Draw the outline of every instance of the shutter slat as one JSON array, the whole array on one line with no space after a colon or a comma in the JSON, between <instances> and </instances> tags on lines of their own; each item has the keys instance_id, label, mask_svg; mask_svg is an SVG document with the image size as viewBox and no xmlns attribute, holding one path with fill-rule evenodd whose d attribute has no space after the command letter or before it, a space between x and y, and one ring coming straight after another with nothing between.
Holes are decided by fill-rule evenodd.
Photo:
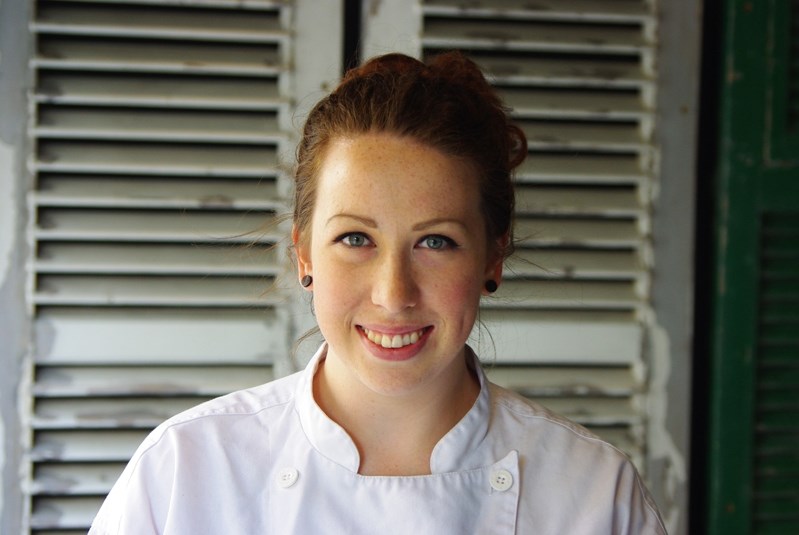
<instances>
[{"instance_id":1,"label":"shutter slat","mask_svg":"<svg viewBox=\"0 0 799 535\"><path fill-rule=\"evenodd\" d=\"M473 58L494 82L503 86L552 86L574 88L634 89L643 87L650 82L637 62L607 60L600 62L566 58L527 58L521 57L510 60L501 56L493 57L482 53Z\"/></svg>"},{"instance_id":2,"label":"shutter slat","mask_svg":"<svg viewBox=\"0 0 799 535\"><path fill-rule=\"evenodd\" d=\"M239 248L172 244L152 244L62 243L41 243L35 265L37 273L121 274L224 275L228 276L243 275L275 276L281 272L282 266L277 257L278 253L272 248L243 246Z\"/></svg>"},{"instance_id":3,"label":"shutter slat","mask_svg":"<svg viewBox=\"0 0 799 535\"><path fill-rule=\"evenodd\" d=\"M135 450L148 434L148 430L114 430L88 431L83 430L61 431L46 430L36 432L36 444L31 452L32 457L39 461L106 461L125 462L131 457ZM103 448L97 448L98 444L102 444Z\"/></svg>"},{"instance_id":4,"label":"shutter slat","mask_svg":"<svg viewBox=\"0 0 799 535\"><path fill-rule=\"evenodd\" d=\"M286 39L288 33L281 29L276 12L267 12L226 10L222 12L218 10L186 9L163 7L140 7L122 4L111 6L84 4L54 3L42 1L39 5L36 21L31 28L38 33L74 34L84 36L114 36L160 38L215 40L269 43Z\"/></svg>"},{"instance_id":5,"label":"shutter slat","mask_svg":"<svg viewBox=\"0 0 799 535\"><path fill-rule=\"evenodd\" d=\"M637 252L631 250L613 251L591 250L519 249L507 263L503 276L507 278L521 277L552 278L631 279L636 278L641 268L639 257Z\"/></svg>"},{"instance_id":6,"label":"shutter slat","mask_svg":"<svg viewBox=\"0 0 799 535\"><path fill-rule=\"evenodd\" d=\"M162 175L168 173L179 175L233 176L260 177L267 175L274 175L278 172L275 151L256 146L198 145L174 145L147 143L117 143L50 141L40 146L39 160L34 164L39 172L52 172L150 174Z\"/></svg>"},{"instance_id":7,"label":"shutter slat","mask_svg":"<svg viewBox=\"0 0 799 535\"><path fill-rule=\"evenodd\" d=\"M489 364L486 371L491 381L531 398L537 398L561 396L631 396L635 389L635 381L630 369L626 367L601 367L574 369L570 367L538 366L533 367L509 366L493 366Z\"/></svg>"},{"instance_id":8,"label":"shutter slat","mask_svg":"<svg viewBox=\"0 0 799 535\"><path fill-rule=\"evenodd\" d=\"M79 496L104 495L109 492L113 483L121 475L122 465L115 463L45 463L37 466L31 491L36 495L54 495Z\"/></svg>"},{"instance_id":9,"label":"shutter slat","mask_svg":"<svg viewBox=\"0 0 799 535\"><path fill-rule=\"evenodd\" d=\"M129 241L211 243L245 243L269 241L275 242L282 237L276 233L273 214L253 212L162 211L86 210L57 209L41 209L37 237L42 240ZM262 228L270 229L270 233L260 232Z\"/></svg>"},{"instance_id":10,"label":"shutter slat","mask_svg":"<svg viewBox=\"0 0 799 535\"><path fill-rule=\"evenodd\" d=\"M188 108L201 108L227 110L271 111L279 110L287 105L286 99L280 98L276 80L244 77L221 77L149 76L126 74L81 73L44 71L39 75L39 83L34 97L37 102L48 104L161 107L177 109Z\"/></svg>"},{"instance_id":11,"label":"shutter slat","mask_svg":"<svg viewBox=\"0 0 799 535\"><path fill-rule=\"evenodd\" d=\"M285 139L285 135L278 134L277 118L274 114L204 112L200 111L144 110L41 106L38 117L39 125L32 131L41 138L118 140L261 144L276 143Z\"/></svg>"},{"instance_id":12,"label":"shutter slat","mask_svg":"<svg viewBox=\"0 0 799 535\"><path fill-rule=\"evenodd\" d=\"M90 524L103 501L103 497L41 497L35 501L30 520L31 527L41 534L39 530L58 529L57 534L62 535L63 530L76 529L82 529L81 533L85 533L86 529Z\"/></svg>"},{"instance_id":13,"label":"shutter slat","mask_svg":"<svg viewBox=\"0 0 799 535\"><path fill-rule=\"evenodd\" d=\"M280 301L276 294L262 295L269 289L272 280L261 277L188 277L166 276L137 277L133 276L50 275L40 278L37 292L33 297L35 303L41 305L122 306L181 306L264 307L273 306Z\"/></svg>"},{"instance_id":14,"label":"shutter slat","mask_svg":"<svg viewBox=\"0 0 799 535\"><path fill-rule=\"evenodd\" d=\"M638 94L625 92L594 92L578 90L570 91L561 90L504 88L499 91L507 104L513 108L513 116L521 118L545 118L583 120L591 119L614 120L639 120L647 116L652 111L647 109Z\"/></svg>"},{"instance_id":15,"label":"shutter slat","mask_svg":"<svg viewBox=\"0 0 799 535\"><path fill-rule=\"evenodd\" d=\"M569 188L559 187L543 187L521 186L516 188L516 213L531 214L562 215L592 215L634 217L640 214L641 208L636 191L630 188L599 188L586 186Z\"/></svg>"},{"instance_id":16,"label":"shutter slat","mask_svg":"<svg viewBox=\"0 0 799 535\"><path fill-rule=\"evenodd\" d=\"M151 429L170 417L188 409L206 400L206 398L189 397L125 398L84 397L74 399L53 399L37 400L32 425L35 430L84 429Z\"/></svg>"},{"instance_id":17,"label":"shutter slat","mask_svg":"<svg viewBox=\"0 0 799 535\"><path fill-rule=\"evenodd\" d=\"M521 183L530 182L596 184L636 184L644 180L646 175L641 168L639 161L636 157L591 153L585 154L531 153L527 160L522 164L516 174L517 181Z\"/></svg>"},{"instance_id":18,"label":"shutter slat","mask_svg":"<svg viewBox=\"0 0 799 535\"><path fill-rule=\"evenodd\" d=\"M644 21L651 19L651 15L641 3L593 0L541 0L521 6L518 0L492 0L488 2L476 2L472 0L424 0L423 7L424 14L491 18L496 17L504 17L516 19L565 21L586 21L614 23Z\"/></svg>"},{"instance_id":19,"label":"shutter slat","mask_svg":"<svg viewBox=\"0 0 799 535\"><path fill-rule=\"evenodd\" d=\"M520 309L485 309L479 318L492 337L480 336L478 326L470 339L484 361L502 364L548 364L571 365L627 365L636 361L639 356L642 333L641 326L629 320L623 321L624 315L610 316L619 320L602 321L602 314L592 314L574 315L557 314L545 309L538 315Z\"/></svg>"},{"instance_id":20,"label":"shutter slat","mask_svg":"<svg viewBox=\"0 0 799 535\"><path fill-rule=\"evenodd\" d=\"M177 6L190 8L195 7L208 7L233 8L246 10L251 9L265 9L276 8L284 6L286 0L47 0L51 3L65 2L72 3L107 4L111 5L118 4L146 5L159 6Z\"/></svg>"},{"instance_id":21,"label":"shutter slat","mask_svg":"<svg viewBox=\"0 0 799 535\"><path fill-rule=\"evenodd\" d=\"M570 281L566 280L544 281L536 281L511 279L503 282L496 294L496 299L484 305L488 307L542 307L546 308L561 307L592 308L630 308L635 306L641 298L636 294L635 283L630 281Z\"/></svg>"},{"instance_id":22,"label":"shutter slat","mask_svg":"<svg viewBox=\"0 0 799 535\"><path fill-rule=\"evenodd\" d=\"M209 366L175 367L163 366L145 368L126 366L99 367L95 366L51 367L44 366L39 368L33 388L35 395L39 398L68 397L87 395L104 397L117 396L140 396L169 394L214 397L270 381L273 377L271 369L260 366Z\"/></svg>"},{"instance_id":23,"label":"shutter slat","mask_svg":"<svg viewBox=\"0 0 799 535\"><path fill-rule=\"evenodd\" d=\"M259 210L280 210L284 205L277 200L277 188L274 181L222 179L191 179L163 177L145 178L74 175L43 175L40 179L40 187L34 198L38 206L104 208L166 208L197 209L205 208Z\"/></svg>"},{"instance_id":24,"label":"shutter slat","mask_svg":"<svg viewBox=\"0 0 799 535\"><path fill-rule=\"evenodd\" d=\"M32 66L41 69L93 70L115 72L177 73L191 74L253 76L276 76L287 68L281 64L277 48L266 45L215 43L211 45L201 42L127 40L46 36L40 38L38 56L32 60Z\"/></svg>"},{"instance_id":25,"label":"shutter slat","mask_svg":"<svg viewBox=\"0 0 799 535\"><path fill-rule=\"evenodd\" d=\"M633 248L639 245L640 238L635 220L593 219L547 219L526 217L518 220L515 229L516 235L522 245L528 246L537 245L555 246Z\"/></svg>"},{"instance_id":26,"label":"shutter slat","mask_svg":"<svg viewBox=\"0 0 799 535\"><path fill-rule=\"evenodd\" d=\"M570 323L591 324L611 326L635 322L637 316L629 311L610 310L592 311L583 311L576 309L531 309L527 310L497 309L482 310L480 319L500 323L507 321L512 322L528 322L532 323L545 322L553 325L563 323ZM492 297L484 297L484 301L490 301Z\"/></svg>"},{"instance_id":27,"label":"shutter slat","mask_svg":"<svg viewBox=\"0 0 799 535\"><path fill-rule=\"evenodd\" d=\"M139 366L162 365L230 365L253 364L268 365L285 353L287 335L274 310L249 308L225 310L223 314L217 309L187 308L93 308L45 307L40 309L36 319L36 361L41 365L134 365Z\"/></svg>"},{"instance_id":28,"label":"shutter slat","mask_svg":"<svg viewBox=\"0 0 799 535\"><path fill-rule=\"evenodd\" d=\"M633 123L619 123L561 122L531 122L527 121L520 124L528 139L528 148L540 150L565 150L569 149L614 152L632 152L648 150L648 146L642 137L639 127Z\"/></svg>"},{"instance_id":29,"label":"shutter slat","mask_svg":"<svg viewBox=\"0 0 799 535\"><path fill-rule=\"evenodd\" d=\"M525 22L509 21L498 19L476 21L467 19L430 17L425 20L422 40L423 46L438 48L493 49L515 51L534 51L586 53L610 53L633 54L640 53L647 44L638 25L601 26L588 24L565 24L559 27L535 21Z\"/></svg>"}]
</instances>

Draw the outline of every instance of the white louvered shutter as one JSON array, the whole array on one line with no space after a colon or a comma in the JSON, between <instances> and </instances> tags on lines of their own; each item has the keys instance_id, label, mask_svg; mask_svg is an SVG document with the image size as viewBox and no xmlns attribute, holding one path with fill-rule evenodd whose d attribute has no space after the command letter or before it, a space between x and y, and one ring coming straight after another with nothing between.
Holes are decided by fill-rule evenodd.
<instances>
[{"instance_id":1,"label":"white louvered shutter","mask_svg":"<svg viewBox=\"0 0 799 535\"><path fill-rule=\"evenodd\" d=\"M294 6L286 2L261 0L37 0L31 27L36 52L30 63L34 88L30 96L31 252L29 297L35 337L30 367L28 492L30 533L85 533L101 502L138 444L151 428L169 416L206 399L269 380L291 350L289 306L280 290L270 291L271 283L286 270L284 228L264 226L285 210L286 178L281 171L293 155L292 55Z\"/></svg>"},{"instance_id":2,"label":"white louvered shutter","mask_svg":"<svg viewBox=\"0 0 799 535\"><path fill-rule=\"evenodd\" d=\"M453 49L463 50L482 67L504 98L529 140L529 157L517 173L517 224L518 252L505 271L504 281L495 296L484 300L481 318L486 328L473 336L493 380L526 395L586 426L628 452L642 470L646 451L645 400L647 393L645 357L643 353L645 321L650 312L649 283L651 264L650 199L654 185L657 149L652 138L656 74L653 63L655 27L654 2L642 0L573 1L545 0L534 4L518 1L423 0L419 9L399 13L376 2L365 13L367 56L399 48L422 57Z\"/></svg>"}]
</instances>

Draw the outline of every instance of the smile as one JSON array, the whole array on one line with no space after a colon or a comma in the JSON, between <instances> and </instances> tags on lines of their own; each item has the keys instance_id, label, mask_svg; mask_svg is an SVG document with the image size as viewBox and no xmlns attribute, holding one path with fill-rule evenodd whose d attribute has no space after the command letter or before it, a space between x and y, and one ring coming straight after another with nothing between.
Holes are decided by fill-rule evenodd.
<instances>
[{"instance_id":1,"label":"smile","mask_svg":"<svg viewBox=\"0 0 799 535\"><path fill-rule=\"evenodd\" d=\"M422 329L404 334L386 334L370 330L362 326L361 328L371 342L384 348L398 349L416 343L424 334L426 329Z\"/></svg>"}]
</instances>

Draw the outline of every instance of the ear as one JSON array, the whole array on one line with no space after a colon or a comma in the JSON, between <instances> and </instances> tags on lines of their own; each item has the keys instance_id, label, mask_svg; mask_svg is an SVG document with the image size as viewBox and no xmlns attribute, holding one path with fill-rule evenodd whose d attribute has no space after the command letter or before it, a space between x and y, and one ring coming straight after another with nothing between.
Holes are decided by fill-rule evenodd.
<instances>
[{"instance_id":1,"label":"ear","mask_svg":"<svg viewBox=\"0 0 799 535\"><path fill-rule=\"evenodd\" d=\"M307 241L301 239L299 231L295 224L292 228L291 236L296 256L298 276L300 280L307 275L312 275L312 266L310 258L310 249L308 246Z\"/></svg>"},{"instance_id":2,"label":"ear","mask_svg":"<svg viewBox=\"0 0 799 535\"><path fill-rule=\"evenodd\" d=\"M505 235L496 241L492 250L489 250L484 277L484 281L493 280L500 286L504 263L504 254L508 241L508 236ZM489 295L488 291L483 288L483 295Z\"/></svg>"}]
</instances>

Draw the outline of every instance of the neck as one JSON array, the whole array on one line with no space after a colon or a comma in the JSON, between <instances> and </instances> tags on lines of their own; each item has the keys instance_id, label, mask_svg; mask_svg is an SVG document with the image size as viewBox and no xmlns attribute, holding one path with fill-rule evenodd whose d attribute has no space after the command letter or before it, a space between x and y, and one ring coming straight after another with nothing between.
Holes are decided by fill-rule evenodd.
<instances>
[{"instance_id":1,"label":"neck","mask_svg":"<svg viewBox=\"0 0 799 535\"><path fill-rule=\"evenodd\" d=\"M359 381L353 379L351 371L339 359L332 357L320 362L313 384L314 397L324 412L350 435L360 454L359 474L368 475L422 475L430 473L430 459L433 449L443 436L452 429L471 408L480 391L478 380L464 358L455 360L454 369L442 375L442 379L396 395L387 395L370 389Z\"/></svg>"}]
</instances>

